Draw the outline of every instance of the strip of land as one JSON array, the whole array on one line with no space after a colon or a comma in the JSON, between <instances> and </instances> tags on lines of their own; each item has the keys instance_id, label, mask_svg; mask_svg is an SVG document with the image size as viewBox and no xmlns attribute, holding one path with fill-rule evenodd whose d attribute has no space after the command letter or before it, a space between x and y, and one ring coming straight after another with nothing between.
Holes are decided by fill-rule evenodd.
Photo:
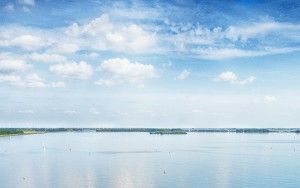
<instances>
[{"instance_id":1,"label":"strip of land","mask_svg":"<svg viewBox=\"0 0 300 188\"><path fill-rule=\"evenodd\" d=\"M0 136L14 136L23 135L38 134L45 133L45 132L40 130L36 130L24 128L0 128Z\"/></svg>"},{"instance_id":2,"label":"strip of land","mask_svg":"<svg viewBox=\"0 0 300 188\"><path fill-rule=\"evenodd\" d=\"M146 132L152 134L157 134L161 135L168 134L186 134L190 132L207 133L227 133L225 132L232 133L300 133L300 128L0 128L0 136L12 136L19 135L38 134L42 133L61 132L100 132L98 133L105 132Z\"/></svg>"}]
</instances>

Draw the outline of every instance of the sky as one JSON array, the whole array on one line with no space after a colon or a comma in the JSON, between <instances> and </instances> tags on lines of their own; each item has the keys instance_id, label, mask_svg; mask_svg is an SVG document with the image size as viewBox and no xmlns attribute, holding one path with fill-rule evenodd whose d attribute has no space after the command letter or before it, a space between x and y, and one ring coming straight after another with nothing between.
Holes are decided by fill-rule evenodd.
<instances>
[{"instance_id":1,"label":"sky","mask_svg":"<svg viewBox=\"0 0 300 188\"><path fill-rule=\"evenodd\" d=\"M0 5L0 127L189 127L202 128L247 127L251 128L280 127L285 128L300 127L300 2L295 0L260 1L256 0L202 1L148 1L52 0L1 0Z\"/></svg>"}]
</instances>

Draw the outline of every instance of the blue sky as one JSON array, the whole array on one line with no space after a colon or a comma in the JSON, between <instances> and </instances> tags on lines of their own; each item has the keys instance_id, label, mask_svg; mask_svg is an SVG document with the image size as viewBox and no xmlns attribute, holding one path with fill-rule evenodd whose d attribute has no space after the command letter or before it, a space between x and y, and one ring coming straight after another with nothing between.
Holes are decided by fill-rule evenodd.
<instances>
[{"instance_id":1,"label":"blue sky","mask_svg":"<svg viewBox=\"0 0 300 188\"><path fill-rule=\"evenodd\" d=\"M20 0L13 1L5 0L0 3L0 127L208 127L300 127L300 89L299 81L300 77L300 5L299 1L168 1L108 1L88 0L84 1Z\"/></svg>"}]
</instances>

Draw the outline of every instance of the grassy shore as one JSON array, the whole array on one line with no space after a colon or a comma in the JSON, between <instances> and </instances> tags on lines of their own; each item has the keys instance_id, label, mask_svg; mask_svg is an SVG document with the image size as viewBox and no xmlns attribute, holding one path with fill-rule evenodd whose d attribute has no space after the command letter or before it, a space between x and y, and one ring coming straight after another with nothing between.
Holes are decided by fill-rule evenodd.
<instances>
[{"instance_id":1,"label":"grassy shore","mask_svg":"<svg viewBox=\"0 0 300 188\"><path fill-rule=\"evenodd\" d=\"M14 129L9 128L0 128L0 136L13 136L24 135L37 134L46 133L42 131L30 130Z\"/></svg>"}]
</instances>

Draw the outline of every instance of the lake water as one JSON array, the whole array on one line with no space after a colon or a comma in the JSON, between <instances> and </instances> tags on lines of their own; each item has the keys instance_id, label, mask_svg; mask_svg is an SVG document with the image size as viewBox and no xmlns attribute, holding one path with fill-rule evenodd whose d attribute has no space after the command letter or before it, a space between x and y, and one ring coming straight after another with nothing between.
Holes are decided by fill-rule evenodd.
<instances>
[{"instance_id":1,"label":"lake water","mask_svg":"<svg viewBox=\"0 0 300 188\"><path fill-rule=\"evenodd\" d=\"M197 188L201 187L208 188L218 187L222 188L229 187L290 187L300 187L300 135L294 134L246 134L224 133L190 133L186 135L151 135L147 133L104 133L87 132L83 133L54 133L10 137L0 137L0 188L27 187L31 188L88 187L137 188L160 187L193 187Z\"/></svg>"}]
</instances>

